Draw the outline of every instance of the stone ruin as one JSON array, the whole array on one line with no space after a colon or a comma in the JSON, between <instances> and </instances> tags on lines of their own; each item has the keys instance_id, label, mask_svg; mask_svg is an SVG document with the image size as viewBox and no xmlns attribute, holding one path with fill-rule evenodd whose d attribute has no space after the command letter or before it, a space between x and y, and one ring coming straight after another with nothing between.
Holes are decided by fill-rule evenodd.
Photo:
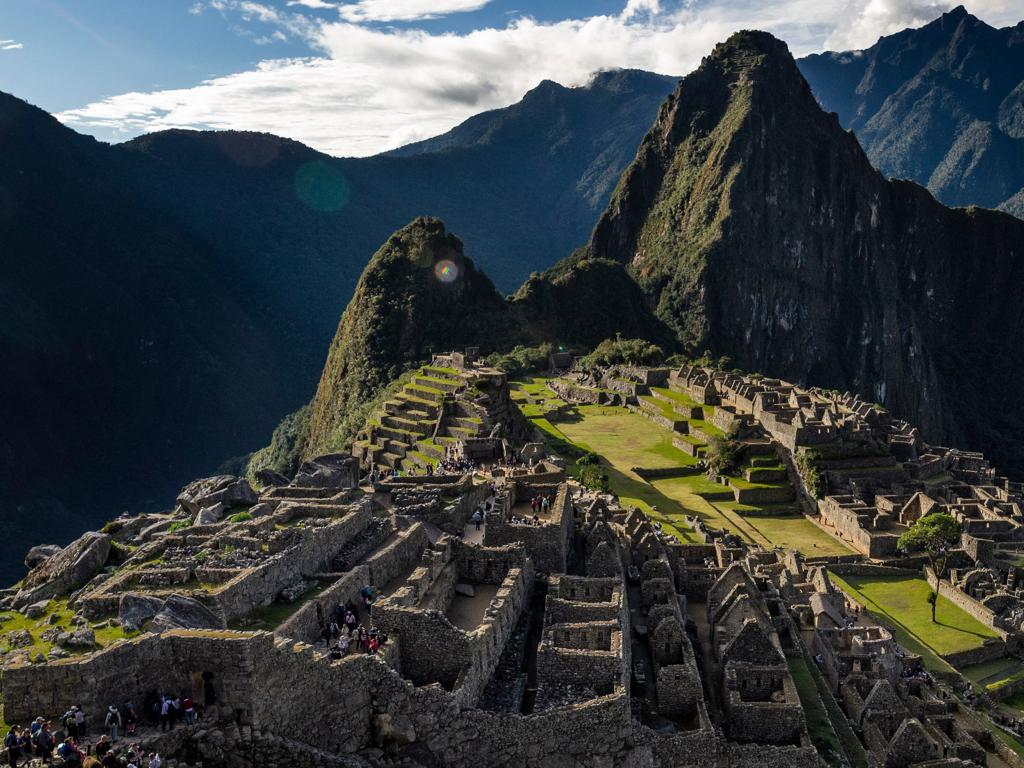
<instances>
[{"instance_id":1,"label":"stone ruin","mask_svg":"<svg viewBox=\"0 0 1024 768\"><path fill-rule=\"evenodd\" d=\"M65 549L34 549L30 577L2 597L7 607L46 622L51 598L67 599L73 628L120 627L130 636L102 647L90 644L32 659L13 650L6 658L2 684L7 720L57 715L77 703L97 722L112 698L147 704L159 690L188 691L204 712L199 725L146 737L178 766L583 766L820 767L827 752L808 728L808 707L823 711L873 767L982 765L1004 755L976 714L832 584L829 563L749 545L694 520L698 543L680 543L640 512L567 481L560 463L517 426L493 436L496 413L479 395L491 383L490 404L514 409L501 398L504 376L482 368L471 353L437 358L421 377L452 382L430 411L413 392L348 456L332 455L304 465L293 480L264 473L259 491L236 477L211 478L187 486L172 513L121 518ZM905 459L896 473L884 462L863 467L895 482L855 524L879 534L941 505L965 520L965 550L954 563L950 587L1012 623L1019 614L1016 565L1018 497L980 458L924 445L912 431L856 399L703 369L621 369L603 382L621 388L668 385L756 429L749 433L791 452L830 445L864 454L884 443ZM440 436L500 458L530 443L531 467L493 466L456 475L365 476L374 463L404 469ZM377 653L330 654L321 636L328 621L347 603L387 638ZM857 497L826 496L821 517L856 508L868 476L847 472L845 490ZM425 413L447 429L430 444L399 419L425 421ZM949 481L913 487L939 466ZM547 512L532 507L536 497L548 499ZM467 416L469 402L489 415Z\"/></svg>"}]
</instances>

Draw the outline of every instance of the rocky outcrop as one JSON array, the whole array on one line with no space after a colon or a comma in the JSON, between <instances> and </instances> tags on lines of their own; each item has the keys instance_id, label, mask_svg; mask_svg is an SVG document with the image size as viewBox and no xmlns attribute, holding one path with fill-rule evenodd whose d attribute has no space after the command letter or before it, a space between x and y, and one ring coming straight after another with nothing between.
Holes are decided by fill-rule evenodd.
<instances>
[{"instance_id":1,"label":"rocky outcrop","mask_svg":"<svg viewBox=\"0 0 1024 768\"><path fill-rule=\"evenodd\" d=\"M168 597L159 611L153 617L150 629L155 632L162 632L174 629L216 629L223 628L224 624L218 615L195 599L176 594Z\"/></svg>"},{"instance_id":2,"label":"rocky outcrop","mask_svg":"<svg viewBox=\"0 0 1024 768\"><path fill-rule=\"evenodd\" d=\"M121 597L118 616L121 626L127 631L134 631L140 629L148 621L157 615L164 607L165 603L163 599L154 596L134 593L126 593Z\"/></svg>"},{"instance_id":3,"label":"rocky outcrop","mask_svg":"<svg viewBox=\"0 0 1024 768\"><path fill-rule=\"evenodd\" d=\"M25 606L39 601L70 594L90 580L105 564L110 553L111 539L108 535L90 531L53 556L48 558L30 572L23 582L21 591L15 597L15 605Z\"/></svg>"},{"instance_id":4,"label":"rocky outcrop","mask_svg":"<svg viewBox=\"0 0 1024 768\"><path fill-rule=\"evenodd\" d=\"M344 454L330 454L317 457L302 463L293 481L293 485L301 487L335 488L340 489L354 488L358 485L359 475L358 462L352 456Z\"/></svg>"},{"instance_id":5,"label":"rocky outcrop","mask_svg":"<svg viewBox=\"0 0 1024 768\"><path fill-rule=\"evenodd\" d=\"M258 496L246 479L228 475L220 475L193 481L185 486L179 494L176 501L180 508L188 515L195 516L203 507L211 507L220 503L227 507L238 506L250 506L258 502Z\"/></svg>"},{"instance_id":6,"label":"rocky outcrop","mask_svg":"<svg viewBox=\"0 0 1024 768\"><path fill-rule=\"evenodd\" d=\"M24 561L25 567L31 570L40 565L51 557L59 553L62 548L58 545L49 545L43 544L31 547L27 553Z\"/></svg>"}]
</instances>

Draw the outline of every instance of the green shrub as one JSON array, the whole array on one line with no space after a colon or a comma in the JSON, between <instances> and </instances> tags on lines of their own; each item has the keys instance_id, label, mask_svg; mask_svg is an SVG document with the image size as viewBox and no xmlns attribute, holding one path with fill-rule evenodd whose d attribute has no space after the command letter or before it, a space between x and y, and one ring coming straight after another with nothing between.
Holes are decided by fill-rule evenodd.
<instances>
[{"instance_id":1,"label":"green shrub","mask_svg":"<svg viewBox=\"0 0 1024 768\"><path fill-rule=\"evenodd\" d=\"M229 522L236 523L248 521L254 519L251 513L247 511L243 511L234 514L229 517Z\"/></svg>"},{"instance_id":2,"label":"green shrub","mask_svg":"<svg viewBox=\"0 0 1024 768\"><path fill-rule=\"evenodd\" d=\"M604 472L599 464L586 464L579 467L577 479L582 485L590 489L603 493L609 492L609 480L608 475Z\"/></svg>"},{"instance_id":3,"label":"green shrub","mask_svg":"<svg viewBox=\"0 0 1024 768\"><path fill-rule=\"evenodd\" d=\"M192 520L183 520L181 521L176 521L171 524L168 529L168 533L188 528L192 526L193 522Z\"/></svg>"},{"instance_id":4,"label":"green shrub","mask_svg":"<svg viewBox=\"0 0 1024 768\"><path fill-rule=\"evenodd\" d=\"M822 499L825 493L825 478L814 463L819 454L810 451L802 451L797 454L795 463L809 493L815 499Z\"/></svg>"},{"instance_id":5,"label":"green shrub","mask_svg":"<svg viewBox=\"0 0 1024 768\"><path fill-rule=\"evenodd\" d=\"M665 357L663 349L657 345L644 339L624 339L618 334L615 339L607 339L601 342L592 352L581 359L581 365L586 369L590 369L622 364L629 365L652 365L664 361Z\"/></svg>"},{"instance_id":6,"label":"green shrub","mask_svg":"<svg viewBox=\"0 0 1024 768\"><path fill-rule=\"evenodd\" d=\"M547 369L550 356L555 348L548 342L535 347L517 346L510 351L503 353L493 353L486 358L486 364L501 370L512 377L527 373L538 372Z\"/></svg>"}]
</instances>

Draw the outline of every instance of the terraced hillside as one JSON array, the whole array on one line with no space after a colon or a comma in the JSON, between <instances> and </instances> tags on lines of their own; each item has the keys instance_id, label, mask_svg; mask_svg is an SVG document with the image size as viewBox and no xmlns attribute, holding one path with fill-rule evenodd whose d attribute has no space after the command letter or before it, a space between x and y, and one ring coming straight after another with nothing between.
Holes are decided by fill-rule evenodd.
<instances>
[{"instance_id":1,"label":"terraced hillside","mask_svg":"<svg viewBox=\"0 0 1024 768\"><path fill-rule=\"evenodd\" d=\"M433 467L444 458L445 446L463 440L487 436L504 415L508 398L507 385L503 374L495 369L478 368L468 371L440 365L426 365L417 370L394 396L384 402L381 410L373 414L353 444L353 454L364 466L377 465L405 471L425 470L429 466Z\"/></svg>"},{"instance_id":2,"label":"terraced hillside","mask_svg":"<svg viewBox=\"0 0 1024 768\"><path fill-rule=\"evenodd\" d=\"M628 405L571 405L555 391L564 389L564 382L542 376L511 382L513 399L552 450L566 458L572 471L572 461L585 452L597 453L608 476L611 491L621 497L624 504L636 506L682 541L697 541L690 518L727 530L746 540L765 546L794 547L810 557L849 555L850 550L797 511L793 486L785 478L785 469L767 442L749 441L748 454L737 472L713 482L698 466L712 438L724 436L723 430L711 422L716 408L695 403L688 395L667 387L639 387L625 398L636 400Z\"/></svg>"}]
</instances>

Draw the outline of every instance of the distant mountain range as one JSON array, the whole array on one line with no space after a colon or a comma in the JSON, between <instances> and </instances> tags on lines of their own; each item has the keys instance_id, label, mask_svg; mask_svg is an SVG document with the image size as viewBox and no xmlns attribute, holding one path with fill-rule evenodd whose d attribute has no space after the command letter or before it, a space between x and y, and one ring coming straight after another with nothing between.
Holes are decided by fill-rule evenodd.
<instances>
[{"instance_id":1,"label":"distant mountain range","mask_svg":"<svg viewBox=\"0 0 1024 768\"><path fill-rule=\"evenodd\" d=\"M998 30L971 15L961 5L920 29L909 29L882 39L863 51L815 54L798 60L798 65L824 109L838 113L841 124L854 131L874 166L889 177L911 179L927 187L940 201L953 206L977 205L1002 209L1024 219L1024 23Z\"/></svg>"},{"instance_id":2,"label":"distant mountain range","mask_svg":"<svg viewBox=\"0 0 1024 768\"><path fill-rule=\"evenodd\" d=\"M0 94L0 249L5 264L0 276L0 515L15 526L0 544L0 563L17 560L24 550L16 523L53 530L56 540L122 511L166 505L183 482L263 444L281 417L311 399L339 315L370 256L389 233L421 214L441 215L459 229L470 250L504 290L513 290L531 271L542 270L582 243L675 79L637 71L600 73L587 87L567 88L545 81L510 108L484 113L438 138L387 155L357 159L333 159L296 142L264 134L168 131L110 147L67 129L48 114L13 97Z\"/></svg>"}]
</instances>

